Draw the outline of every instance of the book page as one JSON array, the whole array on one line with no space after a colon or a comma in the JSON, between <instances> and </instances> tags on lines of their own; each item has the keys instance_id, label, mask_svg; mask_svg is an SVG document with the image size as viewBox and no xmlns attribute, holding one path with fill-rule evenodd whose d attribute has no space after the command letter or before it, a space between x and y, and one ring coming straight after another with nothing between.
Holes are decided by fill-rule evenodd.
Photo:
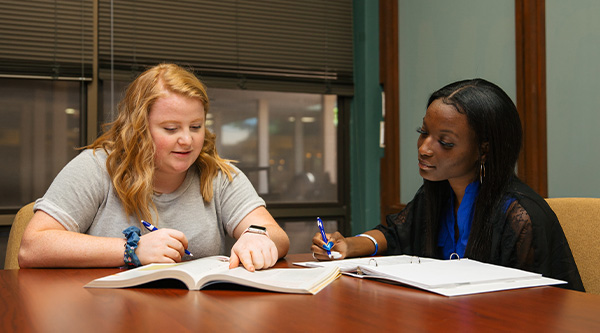
<instances>
[{"instance_id":1,"label":"book page","mask_svg":"<svg viewBox=\"0 0 600 333\"><path fill-rule=\"evenodd\" d=\"M169 271L181 271L186 273L193 279L194 283L195 289L199 289L199 281L203 279L205 276L221 272L225 272L229 270L229 258L225 256L211 256L177 264L173 264L169 269Z\"/></svg>"},{"instance_id":2,"label":"book page","mask_svg":"<svg viewBox=\"0 0 600 333\"><path fill-rule=\"evenodd\" d=\"M225 256L213 256L185 262L169 264L151 264L124 271L95 280L87 284L86 287L110 288L118 288L135 286L160 279L171 278L177 279L185 283L188 289L197 289L197 283L203 277L216 271L224 271L228 270L229 258Z\"/></svg>"},{"instance_id":3,"label":"book page","mask_svg":"<svg viewBox=\"0 0 600 333\"><path fill-rule=\"evenodd\" d=\"M222 273L213 274L206 276L205 281L202 285L201 288L214 283L229 282L256 288L273 291L293 293L310 293L314 294L334 280L340 275L337 267L327 267L303 269L284 268L280 269L273 268L251 272L242 267L238 267L226 271Z\"/></svg>"}]
</instances>

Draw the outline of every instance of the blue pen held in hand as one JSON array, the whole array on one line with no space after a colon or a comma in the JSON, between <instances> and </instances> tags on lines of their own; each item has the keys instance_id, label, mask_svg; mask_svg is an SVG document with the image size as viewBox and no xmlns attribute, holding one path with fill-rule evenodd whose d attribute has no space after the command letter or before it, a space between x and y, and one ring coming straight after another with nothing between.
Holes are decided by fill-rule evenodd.
<instances>
[{"instance_id":1,"label":"blue pen held in hand","mask_svg":"<svg viewBox=\"0 0 600 333\"><path fill-rule=\"evenodd\" d=\"M152 231L150 232L155 231L159 229L157 228L148 222L144 220L141 220L141 222L147 230ZM190 256L194 256L186 249L185 248L185 253Z\"/></svg>"},{"instance_id":2,"label":"blue pen held in hand","mask_svg":"<svg viewBox=\"0 0 600 333\"><path fill-rule=\"evenodd\" d=\"M333 242L327 240L324 229L322 219L321 221L320 217L317 217L317 222L322 238L325 243L322 247L326 250L328 255L331 259L332 256L331 251L332 246L334 245Z\"/></svg>"}]
</instances>

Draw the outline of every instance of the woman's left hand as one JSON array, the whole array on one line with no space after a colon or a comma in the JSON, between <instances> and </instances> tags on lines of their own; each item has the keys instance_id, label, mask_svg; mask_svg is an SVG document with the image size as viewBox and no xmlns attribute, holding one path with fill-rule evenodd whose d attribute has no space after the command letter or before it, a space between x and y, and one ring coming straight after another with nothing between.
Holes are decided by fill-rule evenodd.
<instances>
[{"instance_id":1,"label":"woman's left hand","mask_svg":"<svg viewBox=\"0 0 600 333\"><path fill-rule=\"evenodd\" d=\"M275 243L266 235L246 232L242 234L232 248L231 252L229 268L239 267L240 262L248 271L252 272L258 269L265 269L274 265L278 259L278 252Z\"/></svg>"}]
</instances>

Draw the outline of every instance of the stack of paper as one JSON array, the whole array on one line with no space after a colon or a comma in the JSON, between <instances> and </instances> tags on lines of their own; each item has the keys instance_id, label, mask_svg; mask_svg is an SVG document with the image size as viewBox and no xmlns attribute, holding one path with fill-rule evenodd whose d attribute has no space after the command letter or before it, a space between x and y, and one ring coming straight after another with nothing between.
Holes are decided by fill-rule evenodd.
<instances>
[{"instance_id":1,"label":"stack of paper","mask_svg":"<svg viewBox=\"0 0 600 333\"><path fill-rule=\"evenodd\" d=\"M335 261L304 263L294 263L302 266L313 267L333 265L339 267L347 275L362 278L378 279L383 281L399 283L447 296L454 296L529 287L562 284L567 282L544 277L540 274L507 267L484 263L469 259L451 260L439 260L427 258L404 256L396 256L352 259Z\"/></svg>"}]
</instances>

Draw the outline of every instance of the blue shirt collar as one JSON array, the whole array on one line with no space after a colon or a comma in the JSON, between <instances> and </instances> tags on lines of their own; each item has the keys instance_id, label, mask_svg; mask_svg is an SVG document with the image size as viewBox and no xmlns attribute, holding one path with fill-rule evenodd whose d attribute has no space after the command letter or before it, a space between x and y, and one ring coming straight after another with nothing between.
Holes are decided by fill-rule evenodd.
<instances>
[{"instance_id":1,"label":"blue shirt collar","mask_svg":"<svg viewBox=\"0 0 600 333\"><path fill-rule=\"evenodd\" d=\"M452 253L458 254L460 258L464 257L465 250L467 245L474 214L474 205L480 189L480 184L478 180L469 184L466 189L455 220L454 213L454 208L455 194L451 195L441 219L440 230L438 240L438 246L442 249L443 258L449 258ZM459 239L455 242L455 223L457 223L459 232Z\"/></svg>"}]
</instances>

